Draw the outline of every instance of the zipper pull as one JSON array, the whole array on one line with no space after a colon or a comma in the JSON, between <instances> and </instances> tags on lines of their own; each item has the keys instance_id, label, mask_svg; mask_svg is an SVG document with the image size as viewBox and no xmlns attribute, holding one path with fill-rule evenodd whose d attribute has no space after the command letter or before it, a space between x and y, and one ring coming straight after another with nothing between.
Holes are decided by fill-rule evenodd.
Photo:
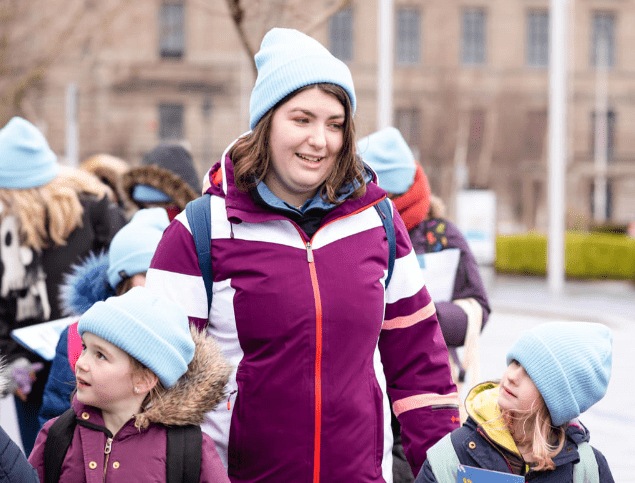
<instances>
[{"instance_id":1,"label":"zipper pull","mask_svg":"<svg viewBox=\"0 0 635 483\"><path fill-rule=\"evenodd\" d=\"M104 452L106 455L110 454L111 450L111 446L112 444L113 438L107 438L106 444Z\"/></svg>"},{"instance_id":2,"label":"zipper pull","mask_svg":"<svg viewBox=\"0 0 635 483\"><path fill-rule=\"evenodd\" d=\"M307 254L307 258L309 263L313 263L314 261L311 244L310 242L306 242Z\"/></svg>"}]
</instances>

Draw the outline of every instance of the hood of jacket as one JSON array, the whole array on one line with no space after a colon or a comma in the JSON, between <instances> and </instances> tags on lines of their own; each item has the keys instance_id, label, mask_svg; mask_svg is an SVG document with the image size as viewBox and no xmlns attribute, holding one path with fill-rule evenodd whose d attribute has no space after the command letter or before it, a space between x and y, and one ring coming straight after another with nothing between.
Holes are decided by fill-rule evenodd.
<instances>
[{"instance_id":1,"label":"hood of jacket","mask_svg":"<svg viewBox=\"0 0 635 483\"><path fill-rule=\"evenodd\" d=\"M498 383L492 382L484 382L471 389L466 399L465 405L466 411L469 417L466 426L479 427L490 440L511 452L520 456L519 452L514 441L503 420L497 403L500 387ZM553 458L554 463L559 466L577 458L577 451L572 451L572 446L576 446L583 442L589 442L590 436L588 429L577 419L570 421L566 433L566 442L560 453Z\"/></svg>"},{"instance_id":2,"label":"hood of jacket","mask_svg":"<svg viewBox=\"0 0 635 483\"><path fill-rule=\"evenodd\" d=\"M150 423L179 426L186 425L201 425L205 419L205 414L213 410L226 396L224 390L232 370L231 366L227 363L214 339L205 332L200 332L192 326L191 331L195 346L194 356L185 374L140 414L135 415L137 427L144 428Z\"/></svg>"}]
</instances>

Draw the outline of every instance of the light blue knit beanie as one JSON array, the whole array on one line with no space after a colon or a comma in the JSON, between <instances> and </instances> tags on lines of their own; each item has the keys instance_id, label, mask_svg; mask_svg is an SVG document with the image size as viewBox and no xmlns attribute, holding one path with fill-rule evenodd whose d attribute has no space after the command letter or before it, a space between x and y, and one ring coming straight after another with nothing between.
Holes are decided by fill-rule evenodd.
<instances>
[{"instance_id":1,"label":"light blue knit beanie","mask_svg":"<svg viewBox=\"0 0 635 483\"><path fill-rule=\"evenodd\" d=\"M357 144L359 156L377 173L378 185L387 192L395 194L402 194L408 191L414 181L416 169L416 164L413 153L398 129L390 126L359 140Z\"/></svg>"},{"instance_id":2,"label":"light blue knit beanie","mask_svg":"<svg viewBox=\"0 0 635 483\"><path fill-rule=\"evenodd\" d=\"M174 302L158 297L145 287L134 287L123 295L112 297L94 304L79 320L78 329L80 336L87 332L97 335L121 349L153 371L165 387L171 387L187 370L188 364L193 360L195 345L191 336L187 314L181 306Z\"/></svg>"},{"instance_id":3,"label":"light blue knit beanie","mask_svg":"<svg viewBox=\"0 0 635 483\"><path fill-rule=\"evenodd\" d=\"M541 394L549 410L553 425L558 426L576 417L601 399L605 395L611 374L612 360L612 334L609 328L599 323L575 322L552 322L537 326L530 330L524 331L507 354L507 363L516 360L523 366Z\"/></svg>"},{"instance_id":4,"label":"light blue knit beanie","mask_svg":"<svg viewBox=\"0 0 635 483\"><path fill-rule=\"evenodd\" d=\"M259 52L254 56L258 72L256 82L251 94L250 107L250 128L253 130L263 115L289 94L304 86L320 83L331 83L341 86L348 94L352 107L352 115L355 111L356 101L354 86L351 74L346 64L334 56L316 40L294 29L273 28L263 38Z\"/></svg>"},{"instance_id":5,"label":"light blue knit beanie","mask_svg":"<svg viewBox=\"0 0 635 483\"><path fill-rule=\"evenodd\" d=\"M137 211L129 222L116 233L111 242L109 250L109 264L107 275L111 287L116 289L117 285L123 279L148 270L152 259L164 231L169 224L168 214L164 208L149 208Z\"/></svg>"},{"instance_id":6,"label":"light blue knit beanie","mask_svg":"<svg viewBox=\"0 0 635 483\"><path fill-rule=\"evenodd\" d=\"M57 177L59 170L56 154L51 150L44 136L33 124L20 117L13 117L0 131L0 187L15 189L33 188L45 185Z\"/></svg>"}]
</instances>

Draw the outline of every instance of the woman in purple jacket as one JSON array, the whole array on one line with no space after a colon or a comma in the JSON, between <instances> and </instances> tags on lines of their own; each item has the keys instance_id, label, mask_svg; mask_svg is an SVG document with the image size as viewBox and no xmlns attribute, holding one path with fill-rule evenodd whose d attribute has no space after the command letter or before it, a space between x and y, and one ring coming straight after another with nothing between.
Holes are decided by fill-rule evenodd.
<instances>
[{"instance_id":1,"label":"woman in purple jacket","mask_svg":"<svg viewBox=\"0 0 635 483\"><path fill-rule=\"evenodd\" d=\"M77 418L72 440L65 455L58 481L78 483L92 481L114 482L137 481L162 483L166 481L167 440L167 426L201 425L207 411L211 411L223 398L223 392L230 370L213 341L202 334L189 328L187 316L179 305L160 299L142 287L134 287L126 294L95 303L80 319L77 330L82 339L82 352L75 366L77 390L72 406ZM212 441L206 434L202 437L199 481L207 483L228 482L227 475ZM28 461L37 469L41 482L46 481L46 472L53 469L45 464L45 448L50 429L56 418L46 423L39 434Z\"/></svg>"},{"instance_id":2,"label":"woman in purple jacket","mask_svg":"<svg viewBox=\"0 0 635 483\"><path fill-rule=\"evenodd\" d=\"M383 438L391 432L388 393L402 425L407 456L416 473L430 446L458 425L458 396L451 378L447 352L431 300L405 228L396 211L392 219L396 237L396 255L391 281L387 283L389 247L383 221L390 213L374 209L387 195L374 183L374 175L357 156L354 135L355 92L349 68L315 40L295 30L275 28L267 33L255 58L259 70L250 105L250 132L235 141L208 173L205 191L210 194L213 295L210 310L187 215L181 212L166 229L147 273L146 288L184 305L192 323L205 328L218 339L225 356L236 370L229 379L227 405L209 414L203 429L213 437L233 482L330 482L382 483L391 480L391 447Z\"/></svg>"},{"instance_id":3,"label":"woman in purple jacket","mask_svg":"<svg viewBox=\"0 0 635 483\"><path fill-rule=\"evenodd\" d=\"M427 178L421 166L416 163L414 156L400 132L393 126L374 133L358 142L359 153L377 174L379 186L388 192L403 220L418 258L424 254L454 248L459 250L459 259L455 274L453 291L450 300L435 300L437 315L445 341L451 351L465 343L468 327L476 328L476 335L488 319L490 308L477 263L465 239L457 227L445 218L442 201L431 194ZM399 423L393 416L394 450L394 483L407 483L414 481L414 476L404 458L399 435ZM429 280L427 285L434 286L435 280Z\"/></svg>"}]
</instances>

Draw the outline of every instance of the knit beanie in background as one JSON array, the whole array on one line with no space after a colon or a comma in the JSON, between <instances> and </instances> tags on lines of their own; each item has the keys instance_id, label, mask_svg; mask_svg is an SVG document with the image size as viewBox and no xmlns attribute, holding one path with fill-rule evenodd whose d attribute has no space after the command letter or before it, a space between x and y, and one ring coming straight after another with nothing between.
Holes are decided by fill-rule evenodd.
<instances>
[{"instance_id":1,"label":"knit beanie in background","mask_svg":"<svg viewBox=\"0 0 635 483\"><path fill-rule=\"evenodd\" d=\"M259 52L254 57L258 72L256 82L251 94L250 107L250 128L253 130L263 115L289 94L302 87L319 83L332 83L340 86L347 92L354 114L356 106L355 91L351 73L346 64L334 56L316 40L294 29L273 28L263 38Z\"/></svg>"},{"instance_id":2,"label":"knit beanie in background","mask_svg":"<svg viewBox=\"0 0 635 483\"><path fill-rule=\"evenodd\" d=\"M416 168L416 163L412 152L399 130L393 127L388 127L359 140L357 144L358 153L367 164L374 170L377 175L379 186L389 193L400 195L408 191L414 181Z\"/></svg>"},{"instance_id":3,"label":"knit beanie in background","mask_svg":"<svg viewBox=\"0 0 635 483\"><path fill-rule=\"evenodd\" d=\"M148 270L150 263L165 229L169 224L168 214L164 208L150 208L137 211L129 222L116 233L111 242L109 250L109 267L107 273L109 282L114 290L123 279Z\"/></svg>"},{"instance_id":4,"label":"knit beanie in background","mask_svg":"<svg viewBox=\"0 0 635 483\"><path fill-rule=\"evenodd\" d=\"M176 144L160 144L142 156L141 164L145 166L154 165L167 170L177 175L197 193L201 193L201 181L196 171L191 153L187 149L180 145Z\"/></svg>"},{"instance_id":5,"label":"knit beanie in background","mask_svg":"<svg viewBox=\"0 0 635 483\"><path fill-rule=\"evenodd\" d=\"M194 355L195 345L190 332L188 317L183 308L175 302L160 298L144 287L134 287L123 295L112 297L94 304L79 320L78 329L80 336L87 332L97 335L121 349L153 371L165 387L170 387L184 374Z\"/></svg>"},{"instance_id":6,"label":"knit beanie in background","mask_svg":"<svg viewBox=\"0 0 635 483\"><path fill-rule=\"evenodd\" d=\"M599 323L575 322L553 322L540 325L523 332L507 354L507 363L516 360L521 364L540 392L549 410L553 425L558 426L575 418L601 399L605 395L611 374L612 362L612 334L609 328Z\"/></svg>"},{"instance_id":7,"label":"knit beanie in background","mask_svg":"<svg viewBox=\"0 0 635 483\"><path fill-rule=\"evenodd\" d=\"M4 188L19 189L32 188L42 186L56 178L59 172L59 167L55 153L51 150L44 136L33 124L20 117L13 117L0 131L0 187Z\"/></svg>"}]
</instances>

